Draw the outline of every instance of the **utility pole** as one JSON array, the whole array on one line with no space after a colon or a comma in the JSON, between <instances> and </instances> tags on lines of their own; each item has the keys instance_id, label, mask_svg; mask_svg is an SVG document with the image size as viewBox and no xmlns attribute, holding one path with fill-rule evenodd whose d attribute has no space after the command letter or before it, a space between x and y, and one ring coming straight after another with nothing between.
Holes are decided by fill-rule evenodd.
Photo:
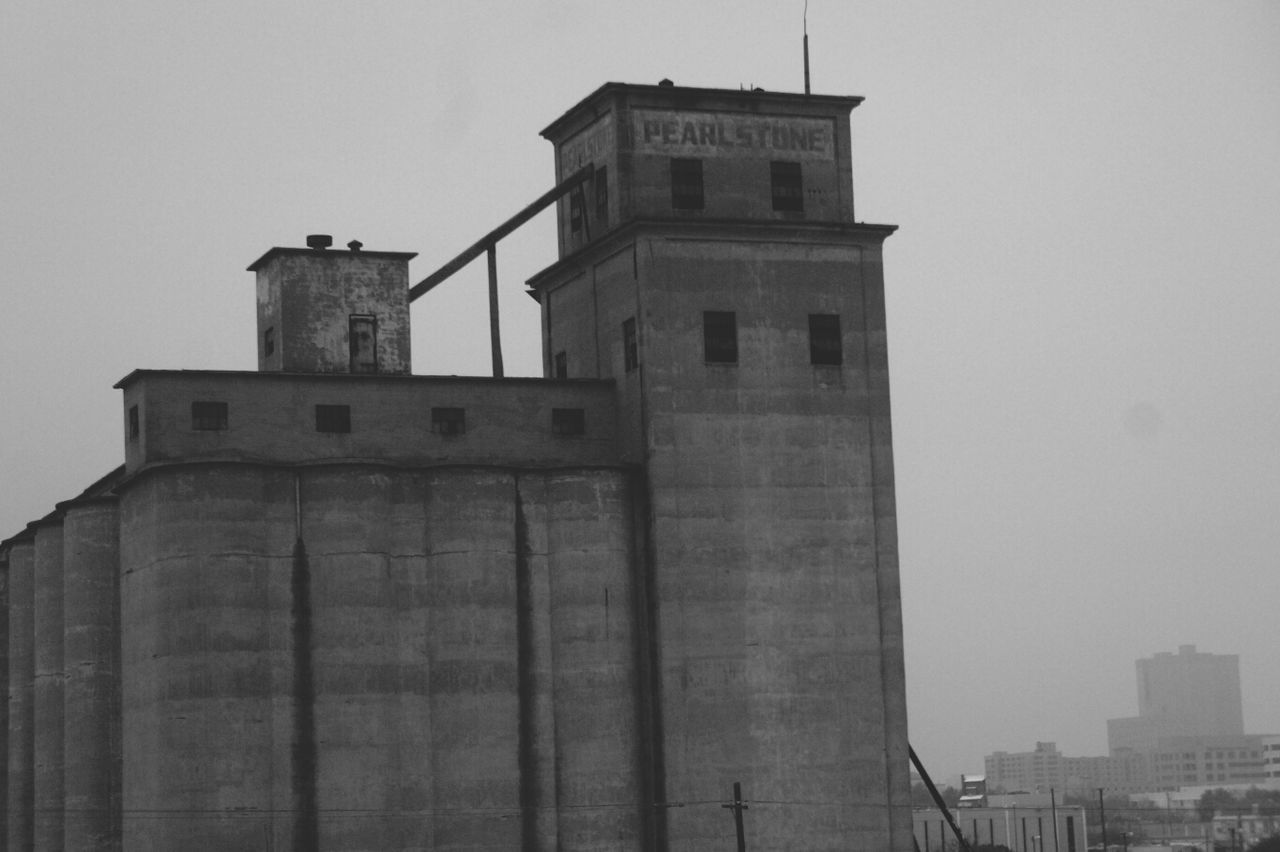
<instances>
[{"instance_id":1,"label":"utility pole","mask_svg":"<svg viewBox=\"0 0 1280 852\"><path fill-rule=\"evenodd\" d=\"M734 799L732 803L720 805L724 808L733 809L737 838L737 852L746 852L744 825L742 812L748 808L747 804L742 798L740 782L735 781L733 787Z\"/></svg>"},{"instance_id":2,"label":"utility pole","mask_svg":"<svg viewBox=\"0 0 1280 852\"><path fill-rule=\"evenodd\" d=\"M1059 845L1058 822L1056 807L1056 794L1055 789L1051 787L1051 810L1053 826L1053 832L1054 852L1059 852Z\"/></svg>"},{"instance_id":3,"label":"utility pole","mask_svg":"<svg viewBox=\"0 0 1280 852\"><path fill-rule=\"evenodd\" d=\"M1103 852L1106 852L1107 846L1107 839L1105 815L1105 808L1103 794L1103 787L1098 787L1098 793L1100 812L1101 836Z\"/></svg>"}]
</instances>

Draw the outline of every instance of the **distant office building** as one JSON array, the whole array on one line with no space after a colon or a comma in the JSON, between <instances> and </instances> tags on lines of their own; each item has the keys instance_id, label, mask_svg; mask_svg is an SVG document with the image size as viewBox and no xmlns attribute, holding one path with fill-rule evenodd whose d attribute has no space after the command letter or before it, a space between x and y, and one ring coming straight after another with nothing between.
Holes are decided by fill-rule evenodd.
<instances>
[{"instance_id":1,"label":"distant office building","mask_svg":"<svg viewBox=\"0 0 1280 852\"><path fill-rule=\"evenodd\" d=\"M1112 755L1122 749L1149 751L1157 747L1162 739L1174 737L1230 737L1244 734L1242 699L1238 656L1201 653L1192 645L1182 645L1176 654L1164 652L1137 661L1138 716L1108 720L1108 745Z\"/></svg>"},{"instance_id":2,"label":"distant office building","mask_svg":"<svg viewBox=\"0 0 1280 852\"><path fill-rule=\"evenodd\" d=\"M1228 785L1261 783L1266 779L1263 737L1258 735L1239 735L1212 737L1176 737L1162 739L1157 748L1146 753L1151 779L1151 788L1157 790L1170 790L1193 785Z\"/></svg>"},{"instance_id":3,"label":"distant office building","mask_svg":"<svg viewBox=\"0 0 1280 852\"><path fill-rule=\"evenodd\" d=\"M986 756L984 763L989 786L992 790L1037 792L1047 794L1050 789L1062 791L1094 790L1101 786L1114 793L1140 792L1149 789L1150 777L1147 758L1142 754L1128 753L1107 757L1066 757L1059 752L1054 742L1037 742L1034 751L1015 753L998 751Z\"/></svg>"},{"instance_id":4,"label":"distant office building","mask_svg":"<svg viewBox=\"0 0 1280 852\"><path fill-rule=\"evenodd\" d=\"M1261 745L1263 753L1263 773L1268 782L1280 785L1280 735L1269 735L1261 737Z\"/></svg>"}]
</instances>

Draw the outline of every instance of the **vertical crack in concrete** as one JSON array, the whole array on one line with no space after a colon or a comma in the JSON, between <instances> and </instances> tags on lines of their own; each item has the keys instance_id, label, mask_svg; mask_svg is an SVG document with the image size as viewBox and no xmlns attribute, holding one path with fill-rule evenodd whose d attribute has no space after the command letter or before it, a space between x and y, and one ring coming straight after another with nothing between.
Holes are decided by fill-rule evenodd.
<instances>
[{"instance_id":1,"label":"vertical crack in concrete","mask_svg":"<svg viewBox=\"0 0 1280 852\"><path fill-rule=\"evenodd\" d=\"M297 852L310 852L319 848L316 782L316 755L314 701L314 680L312 650L312 618L309 563L304 542L299 531L293 551L291 583L292 602L293 676L294 739L292 751L292 767L295 823L293 848Z\"/></svg>"},{"instance_id":2,"label":"vertical crack in concrete","mask_svg":"<svg viewBox=\"0 0 1280 852\"><path fill-rule=\"evenodd\" d=\"M518 758L522 848L529 850L538 849L537 822L539 800L535 743L536 697L534 667L532 598L528 528L523 506L519 477L515 476L514 483L515 526L514 532L516 583L516 610L518 690Z\"/></svg>"}]
</instances>

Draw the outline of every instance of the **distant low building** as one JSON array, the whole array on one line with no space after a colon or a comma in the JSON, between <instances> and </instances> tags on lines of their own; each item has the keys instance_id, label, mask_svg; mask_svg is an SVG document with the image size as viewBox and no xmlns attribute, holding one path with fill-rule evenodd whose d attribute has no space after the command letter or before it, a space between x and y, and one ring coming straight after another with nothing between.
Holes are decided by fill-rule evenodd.
<instances>
[{"instance_id":1,"label":"distant low building","mask_svg":"<svg viewBox=\"0 0 1280 852\"><path fill-rule=\"evenodd\" d=\"M1023 806L971 808L956 812L953 817L969 845L1005 846L1016 852L1085 852L1088 846L1085 808L1061 806L1054 808L1046 804L1032 807ZM913 830L917 847L922 852L939 852L955 848L955 834L940 811L932 808L915 810L913 814Z\"/></svg>"}]
</instances>

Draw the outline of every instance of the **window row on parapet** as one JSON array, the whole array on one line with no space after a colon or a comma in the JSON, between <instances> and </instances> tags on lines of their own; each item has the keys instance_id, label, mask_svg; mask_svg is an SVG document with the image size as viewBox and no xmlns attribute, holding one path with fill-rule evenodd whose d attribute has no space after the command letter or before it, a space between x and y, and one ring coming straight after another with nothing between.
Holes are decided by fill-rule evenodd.
<instances>
[{"instance_id":1,"label":"window row on parapet","mask_svg":"<svg viewBox=\"0 0 1280 852\"><path fill-rule=\"evenodd\" d=\"M213 400L196 400L191 402L191 430L196 431L225 431L231 428L231 411L228 402ZM340 404L315 404L314 409L314 426L316 433L347 434L353 431L351 406ZM462 435L467 431L466 408L441 406L430 408L430 432L447 437ZM553 435L568 437L586 435L585 410L580 408L551 408L550 430ZM128 433L131 441L140 437L141 427L137 405L130 407L128 414Z\"/></svg>"},{"instance_id":2,"label":"window row on parapet","mask_svg":"<svg viewBox=\"0 0 1280 852\"><path fill-rule=\"evenodd\" d=\"M704 209L706 199L703 175L703 161L698 158L670 158L671 205L674 210L696 211ZM803 165L797 161L770 161L770 185L772 210L782 212L804 212ZM588 220L584 214L590 205L594 207L594 215L588 219L598 227L608 225L609 209L608 176L606 166L596 169L591 181L593 196L590 200L580 186L570 193L570 229L573 234L580 234Z\"/></svg>"},{"instance_id":3,"label":"window row on parapet","mask_svg":"<svg viewBox=\"0 0 1280 852\"><path fill-rule=\"evenodd\" d=\"M737 314L733 311L703 311L703 339L704 361L709 364L737 364L739 359ZM839 314L808 314L810 364L817 366L839 366L843 364L843 342ZM621 326L625 372L633 372L640 364L638 339L635 318L627 318ZM559 379L568 378L568 353L560 350L553 357L553 375Z\"/></svg>"},{"instance_id":4,"label":"window row on parapet","mask_svg":"<svg viewBox=\"0 0 1280 852\"><path fill-rule=\"evenodd\" d=\"M680 210L702 210L705 205L705 194L703 176L703 160L695 158L671 158L670 163L671 195L672 208ZM802 164L796 161L770 161L770 176L772 209L781 212L804 212L804 203Z\"/></svg>"}]
</instances>

